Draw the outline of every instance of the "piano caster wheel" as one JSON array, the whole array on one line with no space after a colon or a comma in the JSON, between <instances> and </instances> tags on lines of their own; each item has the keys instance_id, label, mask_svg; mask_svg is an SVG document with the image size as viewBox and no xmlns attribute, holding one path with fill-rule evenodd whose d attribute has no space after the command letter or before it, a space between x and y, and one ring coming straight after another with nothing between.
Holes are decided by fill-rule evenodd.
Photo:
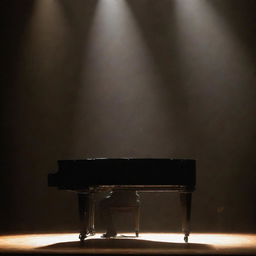
<instances>
[{"instance_id":1,"label":"piano caster wheel","mask_svg":"<svg viewBox=\"0 0 256 256\"><path fill-rule=\"evenodd\" d=\"M91 230L90 233L91 236L94 236L96 234L95 230Z\"/></svg>"},{"instance_id":2,"label":"piano caster wheel","mask_svg":"<svg viewBox=\"0 0 256 256\"><path fill-rule=\"evenodd\" d=\"M188 243L188 236L184 236L184 239L185 243Z\"/></svg>"},{"instance_id":3,"label":"piano caster wheel","mask_svg":"<svg viewBox=\"0 0 256 256\"><path fill-rule=\"evenodd\" d=\"M80 241L83 242L87 236L85 235L87 234L80 234L79 237Z\"/></svg>"},{"instance_id":4,"label":"piano caster wheel","mask_svg":"<svg viewBox=\"0 0 256 256\"><path fill-rule=\"evenodd\" d=\"M136 233L136 237L139 237L139 232L138 231L134 232Z\"/></svg>"}]
</instances>

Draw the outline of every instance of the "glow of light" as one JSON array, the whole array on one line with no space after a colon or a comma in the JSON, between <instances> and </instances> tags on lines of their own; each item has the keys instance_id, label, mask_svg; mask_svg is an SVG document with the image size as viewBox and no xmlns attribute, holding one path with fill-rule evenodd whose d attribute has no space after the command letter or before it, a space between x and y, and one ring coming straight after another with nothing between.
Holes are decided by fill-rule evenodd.
<instances>
[{"instance_id":1,"label":"glow of light","mask_svg":"<svg viewBox=\"0 0 256 256\"><path fill-rule=\"evenodd\" d=\"M242 235L238 234L224 234L196 233L192 233L189 237L189 242L191 243L202 244L206 244L215 246L234 247L244 246L249 247L256 242L256 236L254 235L247 234ZM177 243L183 243L184 234L168 233L144 233L142 236L145 240L162 242Z\"/></svg>"},{"instance_id":2,"label":"glow of light","mask_svg":"<svg viewBox=\"0 0 256 256\"><path fill-rule=\"evenodd\" d=\"M0 236L0 248L3 249L29 249L54 244L60 242L66 242L77 241L78 239L78 234L72 233L65 233L61 234L28 234L16 235Z\"/></svg>"},{"instance_id":3,"label":"glow of light","mask_svg":"<svg viewBox=\"0 0 256 256\"><path fill-rule=\"evenodd\" d=\"M53 234L27 234L0 236L0 251L7 250L29 250L51 245L59 243L77 242L79 241L77 233L62 233L58 234L57 233ZM189 238L189 244L200 244L211 245L215 249L223 249L248 248L252 249L256 251L256 234L228 234L192 233ZM129 238L125 237L125 239L138 240L159 242L168 243L176 243L185 244L183 240L184 235L175 233L141 233L139 238ZM67 248L70 250L84 250L87 248L81 248L78 243L77 247ZM100 239L101 234L97 234L92 237L88 237L87 240L94 239ZM127 233L126 236L131 236L135 234L133 234ZM63 248L58 250L66 250L64 246ZM120 237L115 239L123 239L120 235ZM183 249L187 249L185 246Z\"/></svg>"}]
</instances>

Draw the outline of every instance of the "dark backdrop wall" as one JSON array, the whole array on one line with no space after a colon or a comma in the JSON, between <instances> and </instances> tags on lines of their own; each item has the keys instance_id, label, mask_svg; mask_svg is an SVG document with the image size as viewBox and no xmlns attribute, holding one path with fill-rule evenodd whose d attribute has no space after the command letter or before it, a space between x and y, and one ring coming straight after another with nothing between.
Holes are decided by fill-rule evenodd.
<instances>
[{"instance_id":1,"label":"dark backdrop wall","mask_svg":"<svg viewBox=\"0 0 256 256\"><path fill-rule=\"evenodd\" d=\"M77 213L77 203L75 194L47 187L47 173L56 171L58 159L80 159L90 157L141 157L192 158L197 160L197 189L193 197L192 231L223 232L254 232L256 228L256 213L255 200L256 188L255 131L256 87L255 12L256 4L254 0L153 0L54 0L26 0L20 1L1 0L1 7L1 147L1 202L0 223L1 231L49 231L76 230L78 226ZM141 231L180 231L180 213L178 196L174 194L141 194L142 202ZM98 215L96 221L97 229L102 228Z\"/></svg>"}]
</instances>

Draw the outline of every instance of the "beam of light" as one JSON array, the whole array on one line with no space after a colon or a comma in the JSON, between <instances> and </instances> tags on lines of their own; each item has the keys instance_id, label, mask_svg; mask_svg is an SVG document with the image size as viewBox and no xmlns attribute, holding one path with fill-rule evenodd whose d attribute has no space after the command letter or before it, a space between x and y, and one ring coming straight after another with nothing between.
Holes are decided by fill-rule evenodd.
<instances>
[{"instance_id":1,"label":"beam of light","mask_svg":"<svg viewBox=\"0 0 256 256\"><path fill-rule=\"evenodd\" d=\"M78 139L75 143L74 148L74 152L86 152L86 147L91 149L89 154L107 157L109 156L109 152L116 157L136 154L136 151L140 152L140 144L137 140L143 140L143 132L155 122L154 118L150 118L150 114L160 107L161 101L155 92L156 86L159 82L150 53L145 45L138 27L124 0L99 0L93 22L91 27L89 36L86 43L82 79L84 85L80 92L80 98L77 102L77 114L74 126L78 138L83 137L86 131L88 135L88 140ZM140 112L147 107L143 117Z\"/></svg>"},{"instance_id":2,"label":"beam of light","mask_svg":"<svg viewBox=\"0 0 256 256\"><path fill-rule=\"evenodd\" d=\"M48 0L46 1L35 1L34 8L30 21L27 27L25 32L24 53L24 57L26 61L33 62L35 66L39 69L45 69L50 73L52 69L54 70L59 63L60 65L58 58L63 55L64 46L68 43L68 33L70 28L66 18L64 17L63 13L62 8L60 8L59 2L54 0ZM50 58L50 62L46 57Z\"/></svg>"},{"instance_id":3,"label":"beam of light","mask_svg":"<svg viewBox=\"0 0 256 256\"><path fill-rule=\"evenodd\" d=\"M177 29L177 36L179 44L179 54L183 64L183 68L186 74L186 88L191 100L191 114L194 118L192 123L199 123L198 127L191 127L195 132L195 137L201 138L207 148L206 152L215 152L216 156L210 157L223 157L226 152L230 152L233 159L239 159L241 152L246 152L253 138L254 130L253 116L255 115L254 104L254 78L255 68L245 47L230 29L223 18L213 8L207 0L175 0L175 10ZM222 136L215 137L220 132ZM246 133L240 132L244 129Z\"/></svg>"},{"instance_id":4,"label":"beam of light","mask_svg":"<svg viewBox=\"0 0 256 256\"><path fill-rule=\"evenodd\" d=\"M233 98L225 96L232 94L236 97L241 97L239 89L253 69L249 57L244 50L242 45L234 34L232 34L222 17L218 16L214 10L209 5L208 1L200 0L189 1L185 0L175 0L178 32L177 37L179 38L180 50L180 55L184 62L184 66L187 70L188 78L193 78L195 82L201 91L206 93L206 96L210 94L221 99L224 97L227 103ZM208 80L208 83L203 82Z\"/></svg>"}]
</instances>

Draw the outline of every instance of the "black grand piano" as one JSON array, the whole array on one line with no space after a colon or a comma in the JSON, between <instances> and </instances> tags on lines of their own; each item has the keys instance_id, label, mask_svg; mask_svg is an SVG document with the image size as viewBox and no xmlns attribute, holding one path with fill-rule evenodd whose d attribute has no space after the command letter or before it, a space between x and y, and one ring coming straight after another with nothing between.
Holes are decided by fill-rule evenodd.
<instances>
[{"instance_id":1,"label":"black grand piano","mask_svg":"<svg viewBox=\"0 0 256 256\"><path fill-rule=\"evenodd\" d=\"M158 159L120 158L116 159L112 158L92 158L81 160L59 160L58 165L59 169L57 173L48 174L48 186L57 187L62 190L68 190L78 192L79 212L81 227L79 238L82 242L88 235L95 235L94 220L94 199L95 193L111 189L120 189L142 191L144 192L151 191L165 192L170 191L178 192L180 196L183 217L182 218L182 230L184 233L184 239L187 243L190 232L190 225L191 207L192 193L195 189L196 177L196 161L189 159Z\"/></svg>"}]
</instances>

